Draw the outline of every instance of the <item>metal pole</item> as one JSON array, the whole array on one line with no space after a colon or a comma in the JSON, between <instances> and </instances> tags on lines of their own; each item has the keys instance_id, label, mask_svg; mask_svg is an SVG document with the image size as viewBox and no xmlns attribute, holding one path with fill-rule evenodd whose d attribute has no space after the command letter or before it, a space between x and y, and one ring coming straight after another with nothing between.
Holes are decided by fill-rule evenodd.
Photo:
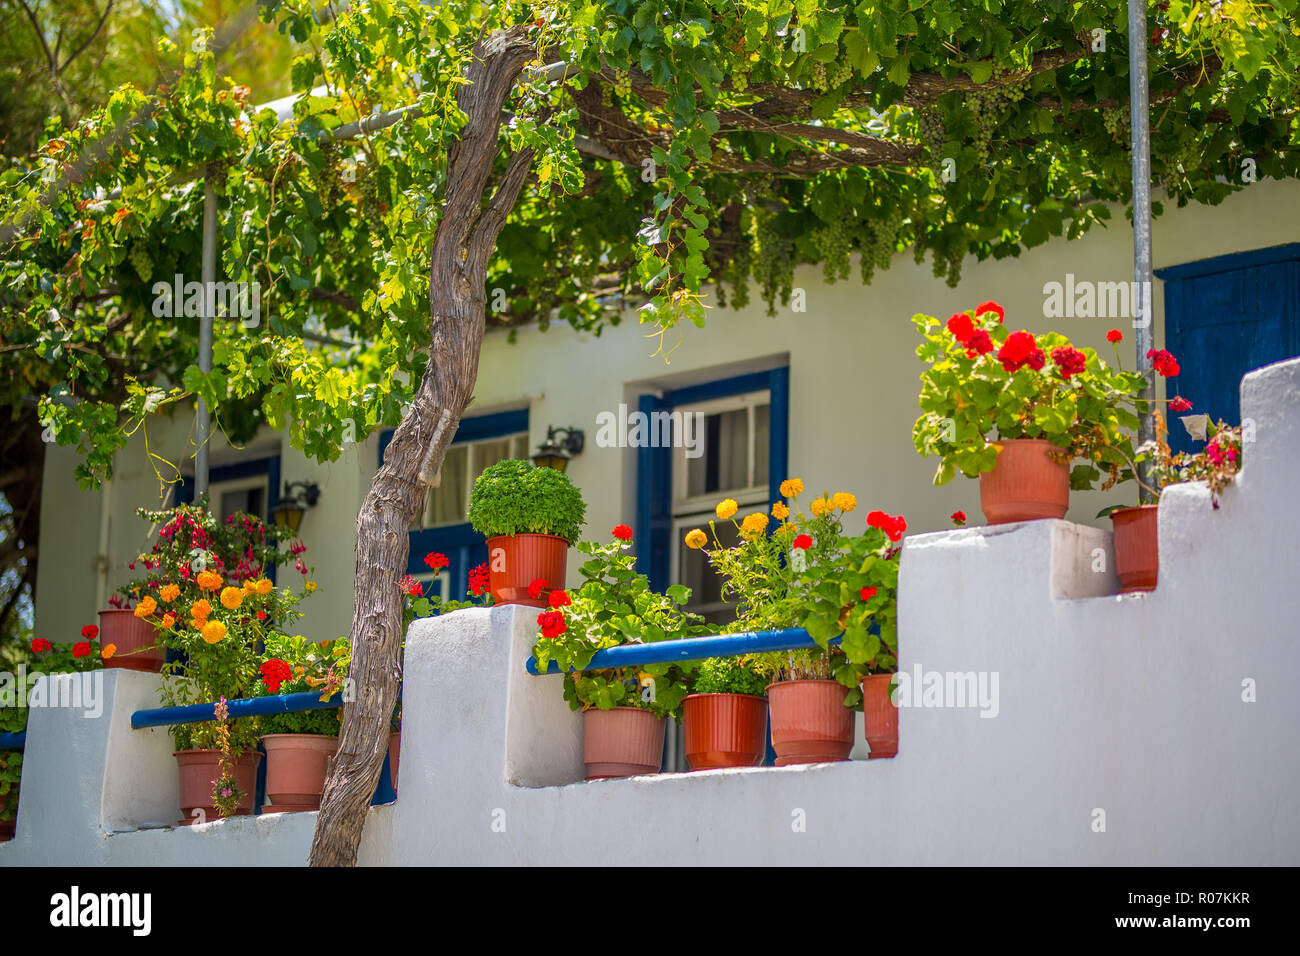
<instances>
[{"instance_id":1,"label":"metal pole","mask_svg":"<svg viewBox=\"0 0 1300 956\"><path fill-rule=\"evenodd\" d=\"M200 319L198 366L203 373L210 373L212 366L212 350L215 301L217 222L217 198L211 173L205 179L204 210L202 240L201 278L204 292L202 313ZM197 443L194 498L207 494L209 482L209 447L211 432L210 412L203 399L198 398L196 420Z\"/></svg>"},{"instance_id":2,"label":"metal pole","mask_svg":"<svg viewBox=\"0 0 1300 956\"><path fill-rule=\"evenodd\" d=\"M1140 415L1139 443L1156 439L1153 415L1155 393L1148 350L1154 348L1153 329L1153 268L1151 222L1151 181L1147 37L1145 3L1140 0L1130 0L1128 7L1131 131L1133 231L1134 235L1135 317L1134 321L1138 370L1148 375L1148 383L1140 398L1146 401L1146 413ZM1143 482L1152 485L1150 463L1145 461L1140 467ZM1141 500L1149 504L1151 495L1141 490Z\"/></svg>"}]
</instances>

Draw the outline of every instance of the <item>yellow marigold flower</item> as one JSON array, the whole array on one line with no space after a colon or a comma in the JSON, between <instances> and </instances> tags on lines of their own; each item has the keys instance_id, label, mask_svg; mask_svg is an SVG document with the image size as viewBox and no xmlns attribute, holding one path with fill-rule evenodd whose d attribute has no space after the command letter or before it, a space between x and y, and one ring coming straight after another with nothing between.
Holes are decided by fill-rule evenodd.
<instances>
[{"instance_id":1,"label":"yellow marigold flower","mask_svg":"<svg viewBox=\"0 0 1300 956\"><path fill-rule=\"evenodd\" d=\"M294 674L298 677L302 677L306 673L305 668L301 666L294 667Z\"/></svg>"},{"instance_id":2,"label":"yellow marigold flower","mask_svg":"<svg viewBox=\"0 0 1300 956\"><path fill-rule=\"evenodd\" d=\"M153 614L157 607L157 604L153 597L146 596L137 606L134 611L134 615L139 618L144 618Z\"/></svg>"},{"instance_id":3,"label":"yellow marigold flower","mask_svg":"<svg viewBox=\"0 0 1300 956\"><path fill-rule=\"evenodd\" d=\"M697 550L702 548L707 543L707 538L704 532L700 529L694 529L685 536L685 543L689 548Z\"/></svg>"},{"instance_id":4,"label":"yellow marigold flower","mask_svg":"<svg viewBox=\"0 0 1300 956\"><path fill-rule=\"evenodd\" d=\"M204 641L209 644L214 644L220 642L227 634L227 626L219 621L209 621L202 626L201 635Z\"/></svg>"},{"instance_id":5,"label":"yellow marigold flower","mask_svg":"<svg viewBox=\"0 0 1300 956\"><path fill-rule=\"evenodd\" d=\"M221 604L228 609L233 610L237 609L241 606L243 598L243 593L241 589L236 587L227 587L221 591L220 600Z\"/></svg>"},{"instance_id":6,"label":"yellow marigold flower","mask_svg":"<svg viewBox=\"0 0 1300 956\"><path fill-rule=\"evenodd\" d=\"M272 582L266 578L257 580L256 585L256 592L260 595L267 595L273 590L274 586Z\"/></svg>"},{"instance_id":7,"label":"yellow marigold flower","mask_svg":"<svg viewBox=\"0 0 1300 956\"><path fill-rule=\"evenodd\" d=\"M779 535L792 535L796 533L798 529L797 525L792 523L783 523L777 528L775 533Z\"/></svg>"},{"instance_id":8,"label":"yellow marigold flower","mask_svg":"<svg viewBox=\"0 0 1300 956\"><path fill-rule=\"evenodd\" d=\"M201 620L197 618L191 618L191 626L196 630L201 631L205 624L206 624L206 620Z\"/></svg>"},{"instance_id":9,"label":"yellow marigold flower","mask_svg":"<svg viewBox=\"0 0 1300 956\"><path fill-rule=\"evenodd\" d=\"M741 532L742 536L749 538L755 538L764 533L769 521L768 516L760 511L746 516L742 523Z\"/></svg>"},{"instance_id":10,"label":"yellow marigold flower","mask_svg":"<svg viewBox=\"0 0 1300 956\"><path fill-rule=\"evenodd\" d=\"M177 598L180 594L180 588L175 584L168 584L161 589L160 593L160 597L163 602L169 603Z\"/></svg>"},{"instance_id":11,"label":"yellow marigold flower","mask_svg":"<svg viewBox=\"0 0 1300 956\"><path fill-rule=\"evenodd\" d=\"M835 508L845 512L853 511L857 504L856 497L850 493L840 492L833 495L831 501Z\"/></svg>"},{"instance_id":12,"label":"yellow marigold flower","mask_svg":"<svg viewBox=\"0 0 1300 956\"><path fill-rule=\"evenodd\" d=\"M172 627L175 623L175 616L170 613L163 615L161 624L164 629Z\"/></svg>"},{"instance_id":13,"label":"yellow marigold flower","mask_svg":"<svg viewBox=\"0 0 1300 956\"><path fill-rule=\"evenodd\" d=\"M804 491L804 483L799 478L791 478L782 482L779 489L782 496L789 498L795 498Z\"/></svg>"},{"instance_id":14,"label":"yellow marigold flower","mask_svg":"<svg viewBox=\"0 0 1300 956\"><path fill-rule=\"evenodd\" d=\"M788 507L782 502L777 501L772 507L772 515L779 520L784 520L789 517L790 512Z\"/></svg>"},{"instance_id":15,"label":"yellow marigold flower","mask_svg":"<svg viewBox=\"0 0 1300 956\"><path fill-rule=\"evenodd\" d=\"M192 617L199 620L206 620L211 612L211 606L209 602L203 599L199 599L193 603L190 610Z\"/></svg>"},{"instance_id":16,"label":"yellow marigold flower","mask_svg":"<svg viewBox=\"0 0 1300 956\"><path fill-rule=\"evenodd\" d=\"M196 577L196 582L200 589L208 591L216 591L222 586L222 579L220 575L211 571L202 571Z\"/></svg>"},{"instance_id":17,"label":"yellow marigold flower","mask_svg":"<svg viewBox=\"0 0 1300 956\"><path fill-rule=\"evenodd\" d=\"M732 518L736 513L738 509L738 503L733 499L727 498L718 504L715 510L718 518L724 520Z\"/></svg>"},{"instance_id":18,"label":"yellow marigold flower","mask_svg":"<svg viewBox=\"0 0 1300 956\"><path fill-rule=\"evenodd\" d=\"M103 646L101 650L101 655L102 659L107 660L111 658L116 652L116 644L110 643Z\"/></svg>"},{"instance_id":19,"label":"yellow marigold flower","mask_svg":"<svg viewBox=\"0 0 1300 956\"><path fill-rule=\"evenodd\" d=\"M310 580L304 583L304 590L306 593L310 593L314 592L317 588L316 582Z\"/></svg>"},{"instance_id":20,"label":"yellow marigold flower","mask_svg":"<svg viewBox=\"0 0 1300 956\"><path fill-rule=\"evenodd\" d=\"M810 505L810 510L813 515L817 517L822 517L826 515L830 509L831 505L825 498L816 498Z\"/></svg>"}]
</instances>

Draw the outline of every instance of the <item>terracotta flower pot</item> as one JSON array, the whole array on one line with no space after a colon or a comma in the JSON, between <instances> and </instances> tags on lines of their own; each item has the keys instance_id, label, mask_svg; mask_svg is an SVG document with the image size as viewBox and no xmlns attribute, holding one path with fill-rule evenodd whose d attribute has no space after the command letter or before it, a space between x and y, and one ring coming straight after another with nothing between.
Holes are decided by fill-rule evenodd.
<instances>
[{"instance_id":1,"label":"terracotta flower pot","mask_svg":"<svg viewBox=\"0 0 1300 956\"><path fill-rule=\"evenodd\" d=\"M593 708L584 712L584 760L588 780L658 773L662 766L665 726L665 718L656 717L650 712L634 707L618 707L605 711Z\"/></svg>"},{"instance_id":2,"label":"terracotta flower pot","mask_svg":"<svg viewBox=\"0 0 1300 956\"><path fill-rule=\"evenodd\" d=\"M726 767L744 767L761 765L765 753L768 706L765 698L753 695L729 693L711 693L687 696L683 703L684 751L692 771Z\"/></svg>"},{"instance_id":3,"label":"terracotta flower pot","mask_svg":"<svg viewBox=\"0 0 1300 956\"><path fill-rule=\"evenodd\" d=\"M863 697L864 735L870 747L869 759L889 758L896 756L898 748L898 709L890 698L889 689L895 674L875 674L862 676L861 682Z\"/></svg>"},{"instance_id":4,"label":"terracotta flower pot","mask_svg":"<svg viewBox=\"0 0 1300 956\"><path fill-rule=\"evenodd\" d=\"M990 525L1047 518L1063 518L1069 508L1069 469L1067 464L1055 462L1049 455L1049 450L1061 451L1047 440L1016 439L996 442L1001 448L995 469L980 475L981 508Z\"/></svg>"},{"instance_id":5,"label":"terracotta flower pot","mask_svg":"<svg viewBox=\"0 0 1300 956\"><path fill-rule=\"evenodd\" d=\"M106 609L99 611L99 639L101 649L110 644L115 645L115 654L103 662L105 668L121 668L154 673L160 672L165 660L165 649L153 646L157 641L157 630L144 620L135 616L133 610L117 609Z\"/></svg>"},{"instance_id":6,"label":"terracotta flower pot","mask_svg":"<svg viewBox=\"0 0 1300 956\"><path fill-rule=\"evenodd\" d=\"M400 745L401 734L400 730L389 734L389 742L388 755L389 759L391 780L394 792L396 793L398 777L398 767L400 755Z\"/></svg>"},{"instance_id":7,"label":"terracotta flower pot","mask_svg":"<svg viewBox=\"0 0 1300 956\"><path fill-rule=\"evenodd\" d=\"M517 604L536 607L547 607L547 592L537 599L529 597L528 586L538 578L546 580L547 591L563 589L566 571L568 542L555 535L525 533L509 536L500 536L487 539L489 558L490 590L497 604Z\"/></svg>"},{"instance_id":8,"label":"terracotta flower pot","mask_svg":"<svg viewBox=\"0 0 1300 956\"><path fill-rule=\"evenodd\" d=\"M1136 507L1119 509L1111 513L1114 531L1113 539L1116 571L1123 593L1154 590L1157 584L1159 560L1157 527L1158 505L1144 505Z\"/></svg>"},{"instance_id":9,"label":"terracotta flower pot","mask_svg":"<svg viewBox=\"0 0 1300 956\"><path fill-rule=\"evenodd\" d=\"M16 820L4 821L0 823L0 842L6 842L14 839L16 831Z\"/></svg>"},{"instance_id":10,"label":"terracotta flower pot","mask_svg":"<svg viewBox=\"0 0 1300 956\"><path fill-rule=\"evenodd\" d=\"M187 750L173 753L178 762L180 785L180 804L183 815L181 825L190 825L196 822L192 812L198 808L204 811L204 823L219 819L220 815L216 807L212 805L212 790L220 774L220 750ZM263 755L259 751L248 751L236 759L235 778L242 795L237 806L236 815L252 814L256 789L258 763Z\"/></svg>"},{"instance_id":11,"label":"terracotta flower pot","mask_svg":"<svg viewBox=\"0 0 1300 956\"><path fill-rule=\"evenodd\" d=\"M261 738L267 756L266 794L270 804L263 812L318 810L330 760L337 751L338 737L310 734L268 734Z\"/></svg>"},{"instance_id":12,"label":"terracotta flower pot","mask_svg":"<svg viewBox=\"0 0 1300 956\"><path fill-rule=\"evenodd\" d=\"M770 708L772 745L777 755L775 762L777 766L847 760L853 744L853 712L842 704L847 690L835 680L794 680L775 683L767 687Z\"/></svg>"}]
</instances>

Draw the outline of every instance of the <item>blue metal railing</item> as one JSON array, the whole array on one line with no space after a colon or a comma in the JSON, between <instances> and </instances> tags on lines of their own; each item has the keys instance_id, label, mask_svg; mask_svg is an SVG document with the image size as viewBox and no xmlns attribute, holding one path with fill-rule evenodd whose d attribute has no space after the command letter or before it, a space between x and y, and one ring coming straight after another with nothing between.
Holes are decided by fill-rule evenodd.
<instances>
[{"instance_id":1,"label":"blue metal railing","mask_svg":"<svg viewBox=\"0 0 1300 956\"><path fill-rule=\"evenodd\" d=\"M14 749L21 750L25 748L26 731L11 733L0 733L0 749Z\"/></svg>"},{"instance_id":2,"label":"blue metal railing","mask_svg":"<svg viewBox=\"0 0 1300 956\"><path fill-rule=\"evenodd\" d=\"M226 705L230 719L338 708L344 703L340 693L322 701L318 693L309 691L292 694L228 700ZM132 729L139 729L215 720L216 701L196 704L136 711L131 715ZM396 799L388 757L385 756L380 778L371 803L375 805L390 803ZM264 802L265 784L265 760L259 764L257 804L259 809Z\"/></svg>"},{"instance_id":3,"label":"blue metal railing","mask_svg":"<svg viewBox=\"0 0 1300 956\"><path fill-rule=\"evenodd\" d=\"M818 646L805 629L795 629L760 631L617 646L597 651L585 670L592 670L659 663L669 663L762 652L814 648ZM527 673L540 676L535 658L530 656L526 662ZM559 674L561 670L555 661L549 661L546 674ZM837 636L830 643L838 643L841 638Z\"/></svg>"}]
</instances>

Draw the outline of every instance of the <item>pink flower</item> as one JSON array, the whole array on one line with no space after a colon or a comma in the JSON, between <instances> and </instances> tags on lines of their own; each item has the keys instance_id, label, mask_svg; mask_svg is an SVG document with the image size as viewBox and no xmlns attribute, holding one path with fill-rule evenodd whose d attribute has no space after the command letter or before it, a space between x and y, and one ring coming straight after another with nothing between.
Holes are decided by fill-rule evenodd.
<instances>
[{"instance_id":1,"label":"pink flower","mask_svg":"<svg viewBox=\"0 0 1300 956\"><path fill-rule=\"evenodd\" d=\"M1191 410L1194 404L1178 395L1169 401L1169 409L1174 412L1182 412Z\"/></svg>"}]
</instances>

